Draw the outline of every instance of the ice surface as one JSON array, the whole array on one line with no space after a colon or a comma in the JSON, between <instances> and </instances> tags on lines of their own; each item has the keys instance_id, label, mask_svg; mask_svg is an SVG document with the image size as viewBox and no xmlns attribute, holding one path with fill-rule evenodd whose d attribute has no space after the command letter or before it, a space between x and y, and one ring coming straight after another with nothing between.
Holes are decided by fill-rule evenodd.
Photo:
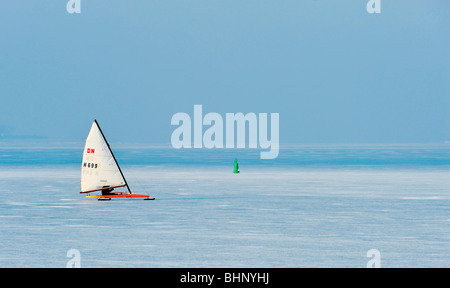
<instances>
[{"instance_id":1,"label":"ice surface","mask_svg":"<svg viewBox=\"0 0 450 288\"><path fill-rule=\"evenodd\" d=\"M72 165L0 167L0 243L0 267L65 267L68 260L67 251L74 248L80 251L81 267L366 267L368 249L380 250L382 267L450 267L450 180L448 167L395 168L371 167L359 168L325 167L269 167L240 165L241 174L233 174L233 166L142 166L124 165L122 169L134 193L147 193L156 197L156 201L130 200L116 200L101 202L80 195L80 167Z\"/></svg>"}]
</instances>

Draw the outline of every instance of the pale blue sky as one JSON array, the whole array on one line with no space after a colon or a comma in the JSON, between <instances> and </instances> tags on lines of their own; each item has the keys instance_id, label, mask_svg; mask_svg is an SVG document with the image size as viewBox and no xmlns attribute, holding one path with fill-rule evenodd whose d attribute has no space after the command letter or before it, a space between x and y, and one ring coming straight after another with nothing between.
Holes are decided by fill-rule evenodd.
<instances>
[{"instance_id":1,"label":"pale blue sky","mask_svg":"<svg viewBox=\"0 0 450 288\"><path fill-rule=\"evenodd\" d=\"M382 0L381 14L367 14L365 0L344 1L324 0L288 1L234 0L230 1L198 0L161 1L121 0L81 0L81 14L67 14L65 1L3 1L0 10L0 133L5 137L41 136L60 141L84 141L94 119L98 120L109 140L153 144L168 144L174 127L170 125L171 116L179 111L193 115L193 104L202 104L204 112L280 113L280 144L327 143L366 143L443 142L450 139L450 1Z\"/></svg>"}]
</instances>

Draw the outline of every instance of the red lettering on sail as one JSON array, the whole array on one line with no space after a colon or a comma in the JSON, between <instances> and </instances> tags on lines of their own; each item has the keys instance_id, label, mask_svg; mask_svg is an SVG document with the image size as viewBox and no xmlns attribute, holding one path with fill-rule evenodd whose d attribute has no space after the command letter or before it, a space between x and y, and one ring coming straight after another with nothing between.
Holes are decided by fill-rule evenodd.
<instances>
[{"instance_id":1,"label":"red lettering on sail","mask_svg":"<svg viewBox=\"0 0 450 288\"><path fill-rule=\"evenodd\" d=\"M87 153L90 153L90 148L87 148Z\"/></svg>"},{"instance_id":2,"label":"red lettering on sail","mask_svg":"<svg viewBox=\"0 0 450 288\"><path fill-rule=\"evenodd\" d=\"M94 153L94 149L92 147L91 149L91 153L93 154Z\"/></svg>"}]
</instances>

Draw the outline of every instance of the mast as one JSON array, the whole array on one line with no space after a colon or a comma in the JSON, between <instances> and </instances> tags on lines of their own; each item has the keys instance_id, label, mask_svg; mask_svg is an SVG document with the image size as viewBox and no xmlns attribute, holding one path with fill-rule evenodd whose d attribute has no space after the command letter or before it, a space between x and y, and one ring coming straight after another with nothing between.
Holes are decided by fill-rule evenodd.
<instances>
[{"instance_id":1,"label":"mast","mask_svg":"<svg viewBox=\"0 0 450 288\"><path fill-rule=\"evenodd\" d=\"M112 156L118 168L121 175L125 182L125 186L127 187L130 194L131 194L131 189L130 189L126 180L118 163L113 153L113 152L110 147L108 142L103 133L96 119L94 120L104 140L107 145L108 149L109 149Z\"/></svg>"}]
</instances>

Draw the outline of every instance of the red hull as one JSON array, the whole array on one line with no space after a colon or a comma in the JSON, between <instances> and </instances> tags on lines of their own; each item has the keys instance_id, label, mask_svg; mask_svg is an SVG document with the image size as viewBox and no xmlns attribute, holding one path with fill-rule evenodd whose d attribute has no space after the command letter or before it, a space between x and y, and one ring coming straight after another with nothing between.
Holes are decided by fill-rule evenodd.
<instances>
[{"instance_id":1,"label":"red hull","mask_svg":"<svg viewBox=\"0 0 450 288\"><path fill-rule=\"evenodd\" d=\"M149 195L137 194L118 194L116 195L89 195L85 197L88 198L112 198L126 198L149 198Z\"/></svg>"}]
</instances>

